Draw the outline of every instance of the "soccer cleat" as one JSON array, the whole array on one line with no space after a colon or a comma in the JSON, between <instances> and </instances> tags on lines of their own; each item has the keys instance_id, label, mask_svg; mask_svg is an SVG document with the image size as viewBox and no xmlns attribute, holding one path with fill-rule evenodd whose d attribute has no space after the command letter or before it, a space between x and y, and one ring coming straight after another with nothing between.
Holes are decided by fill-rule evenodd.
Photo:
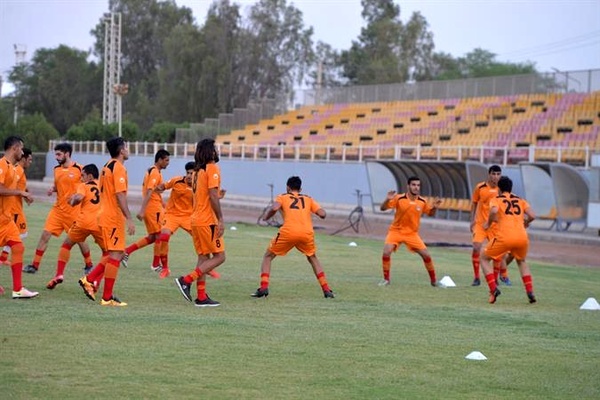
<instances>
[{"instance_id":1,"label":"soccer cleat","mask_svg":"<svg viewBox=\"0 0 600 400\"><path fill-rule=\"evenodd\" d=\"M267 288L264 289L258 288L255 292L251 294L251 297L259 298L263 297L267 297L269 294L269 289Z\"/></svg>"},{"instance_id":2,"label":"soccer cleat","mask_svg":"<svg viewBox=\"0 0 600 400\"><path fill-rule=\"evenodd\" d=\"M30 291L24 287L22 287L20 291L13 291L12 294L12 298L15 299L27 299L36 297L40 294L37 292Z\"/></svg>"},{"instance_id":3,"label":"soccer cleat","mask_svg":"<svg viewBox=\"0 0 600 400\"><path fill-rule=\"evenodd\" d=\"M210 271L206 274L214 279L219 279L221 277L220 273L214 270L212 270Z\"/></svg>"},{"instance_id":4,"label":"soccer cleat","mask_svg":"<svg viewBox=\"0 0 600 400\"><path fill-rule=\"evenodd\" d=\"M390 285L390 281L385 279L382 279L378 284L378 286L388 286Z\"/></svg>"},{"instance_id":5,"label":"soccer cleat","mask_svg":"<svg viewBox=\"0 0 600 400\"><path fill-rule=\"evenodd\" d=\"M50 290L54 289L57 285L63 282L63 277L64 276L60 275L53 278L47 283L46 288Z\"/></svg>"},{"instance_id":6,"label":"soccer cleat","mask_svg":"<svg viewBox=\"0 0 600 400\"><path fill-rule=\"evenodd\" d=\"M507 286L512 286L512 284L508 276L504 277L500 277L499 280Z\"/></svg>"},{"instance_id":7,"label":"soccer cleat","mask_svg":"<svg viewBox=\"0 0 600 400\"><path fill-rule=\"evenodd\" d=\"M101 299L100 305L105 306L122 307L127 306L127 303L120 301L117 297L113 296L108 300Z\"/></svg>"},{"instance_id":8,"label":"soccer cleat","mask_svg":"<svg viewBox=\"0 0 600 400\"><path fill-rule=\"evenodd\" d=\"M181 293L185 299L191 302L192 302L192 300L190 292L190 285L185 283L183 279L185 278L181 275L180 277L175 279L175 282Z\"/></svg>"},{"instance_id":9,"label":"soccer cleat","mask_svg":"<svg viewBox=\"0 0 600 400\"><path fill-rule=\"evenodd\" d=\"M26 273L34 274L39 270L32 265L28 265L24 267L22 271Z\"/></svg>"},{"instance_id":10,"label":"soccer cleat","mask_svg":"<svg viewBox=\"0 0 600 400\"><path fill-rule=\"evenodd\" d=\"M152 271L156 272L160 272L162 269L162 265L157 265L159 266L152 266L150 267Z\"/></svg>"},{"instance_id":11,"label":"soccer cleat","mask_svg":"<svg viewBox=\"0 0 600 400\"><path fill-rule=\"evenodd\" d=\"M480 286L481 282L479 278L474 278L473 282L472 282L471 286Z\"/></svg>"},{"instance_id":12,"label":"soccer cleat","mask_svg":"<svg viewBox=\"0 0 600 400\"><path fill-rule=\"evenodd\" d=\"M532 304L537 302L537 300L533 292L527 292L527 296L529 300L529 303Z\"/></svg>"},{"instance_id":13,"label":"soccer cleat","mask_svg":"<svg viewBox=\"0 0 600 400\"><path fill-rule=\"evenodd\" d=\"M121 263L126 269L128 266L128 264L129 254L125 252L124 253L121 259Z\"/></svg>"},{"instance_id":14,"label":"soccer cleat","mask_svg":"<svg viewBox=\"0 0 600 400\"><path fill-rule=\"evenodd\" d=\"M85 276L78 280L79 285L83 288L84 293L90 300L95 301L95 299L96 287L91 283L87 280L86 276Z\"/></svg>"},{"instance_id":15,"label":"soccer cleat","mask_svg":"<svg viewBox=\"0 0 600 400\"><path fill-rule=\"evenodd\" d=\"M209 297L205 297L207 298L203 300L195 299L193 304L197 307L215 307L220 305L220 303L219 302L214 300Z\"/></svg>"},{"instance_id":16,"label":"soccer cleat","mask_svg":"<svg viewBox=\"0 0 600 400\"><path fill-rule=\"evenodd\" d=\"M83 271L84 271L84 275L88 275L90 273L94 266L90 264L91 265L88 265L84 266Z\"/></svg>"},{"instance_id":17,"label":"soccer cleat","mask_svg":"<svg viewBox=\"0 0 600 400\"><path fill-rule=\"evenodd\" d=\"M166 269L161 269L159 273L159 278L162 279L166 278L170 276L170 270L165 268Z\"/></svg>"},{"instance_id":18,"label":"soccer cleat","mask_svg":"<svg viewBox=\"0 0 600 400\"><path fill-rule=\"evenodd\" d=\"M334 293L330 290L324 290L323 292L324 298L335 298L335 297Z\"/></svg>"},{"instance_id":19,"label":"soccer cleat","mask_svg":"<svg viewBox=\"0 0 600 400\"><path fill-rule=\"evenodd\" d=\"M490 304L494 304L495 303L498 296L501 295L501 291L500 290L496 288L494 292L490 294L489 301Z\"/></svg>"},{"instance_id":20,"label":"soccer cleat","mask_svg":"<svg viewBox=\"0 0 600 400\"><path fill-rule=\"evenodd\" d=\"M438 286L436 281L430 281L430 283L432 287L436 287Z\"/></svg>"}]
</instances>

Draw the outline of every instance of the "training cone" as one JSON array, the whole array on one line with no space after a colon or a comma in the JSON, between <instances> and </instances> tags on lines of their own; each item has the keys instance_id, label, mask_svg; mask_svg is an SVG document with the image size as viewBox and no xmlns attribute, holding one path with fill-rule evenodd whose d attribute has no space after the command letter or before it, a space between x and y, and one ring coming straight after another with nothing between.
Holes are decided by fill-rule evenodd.
<instances>
[{"instance_id":1,"label":"training cone","mask_svg":"<svg viewBox=\"0 0 600 400\"><path fill-rule=\"evenodd\" d=\"M600 310L600 305L596 299L592 297L590 297L580 306L580 310Z\"/></svg>"},{"instance_id":2,"label":"training cone","mask_svg":"<svg viewBox=\"0 0 600 400\"><path fill-rule=\"evenodd\" d=\"M439 281L439 285L442 287L456 287L456 285L454 281L449 276L445 276Z\"/></svg>"},{"instance_id":3,"label":"training cone","mask_svg":"<svg viewBox=\"0 0 600 400\"><path fill-rule=\"evenodd\" d=\"M466 356L465 359L470 360L487 360L487 357L482 354L481 352L477 351L473 351Z\"/></svg>"},{"instance_id":4,"label":"training cone","mask_svg":"<svg viewBox=\"0 0 600 400\"><path fill-rule=\"evenodd\" d=\"M350 247L356 247L358 246L356 242L351 242L347 245Z\"/></svg>"},{"instance_id":5,"label":"training cone","mask_svg":"<svg viewBox=\"0 0 600 400\"><path fill-rule=\"evenodd\" d=\"M231 225L230 230L234 231L238 229L234 226L232 226Z\"/></svg>"}]
</instances>

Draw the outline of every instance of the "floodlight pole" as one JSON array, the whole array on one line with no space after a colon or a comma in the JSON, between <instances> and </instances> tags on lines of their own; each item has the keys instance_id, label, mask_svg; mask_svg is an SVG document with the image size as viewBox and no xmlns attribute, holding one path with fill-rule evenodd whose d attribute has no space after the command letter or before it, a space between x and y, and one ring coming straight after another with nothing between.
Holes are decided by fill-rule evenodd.
<instances>
[{"instance_id":1,"label":"floodlight pole","mask_svg":"<svg viewBox=\"0 0 600 400\"><path fill-rule=\"evenodd\" d=\"M121 70L120 66L121 54L121 13L110 13L105 15L104 20L105 25L104 56L104 77L103 100L103 123L108 124L116 122L120 119L120 106L121 102L118 94L116 90L116 85L120 85L120 74Z\"/></svg>"}]
</instances>

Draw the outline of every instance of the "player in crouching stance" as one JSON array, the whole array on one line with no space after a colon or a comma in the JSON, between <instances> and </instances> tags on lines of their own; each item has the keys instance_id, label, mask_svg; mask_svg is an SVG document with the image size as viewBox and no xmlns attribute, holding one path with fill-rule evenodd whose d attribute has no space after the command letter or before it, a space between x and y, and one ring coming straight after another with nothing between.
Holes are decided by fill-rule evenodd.
<instances>
[{"instance_id":1,"label":"player in crouching stance","mask_svg":"<svg viewBox=\"0 0 600 400\"><path fill-rule=\"evenodd\" d=\"M388 230L384 245L382 259L383 279L378 286L385 286L390 285L391 253L396 250L404 242L410 250L418 253L421 257L428 272L432 286L437 286L436 277L434 265L426 246L419 235L419 230L421 215L426 214L432 217L441 203L441 199L435 198L433 206L430 206L425 199L420 196L420 181L418 177L410 177L408 180L408 191L404 194L398 194L394 191L389 191L386 198L379 208L383 211L390 209L395 209L395 214L394 219Z\"/></svg>"},{"instance_id":2,"label":"player in crouching stance","mask_svg":"<svg viewBox=\"0 0 600 400\"><path fill-rule=\"evenodd\" d=\"M495 303L497 298L501 293L497 286L493 268L490 264L490 260L500 260L509 252L515 257L530 304L537 301L534 295L531 273L528 265L525 260L528 251L529 241L526 229L535 218L534 214L529 205L525 200L511 193L512 189L512 181L507 176L502 176L498 182L498 186L500 194L496 197L490 200L490 207L488 220L485 227L486 230L492 223L497 222L497 226L492 239L485 249L482 259L482 265L490 291L489 303Z\"/></svg>"},{"instance_id":3,"label":"player in crouching stance","mask_svg":"<svg viewBox=\"0 0 600 400\"><path fill-rule=\"evenodd\" d=\"M269 296L269 280L272 260L279 255L283 256L295 247L306 256L322 289L325 298L335 298L329 286L320 262L316 255L316 248L314 240L314 231L311 219L311 212L323 219L326 217L326 213L315 200L308 196L300 193L302 182L298 176L292 176L287 181L287 193L278 195L270 211L263 217L265 221L272 217L280 209L282 213L284 222L276 236L272 240L263 258L261 266L261 280L260 287L250 296L259 298Z\"/></svg>"}]
</instances>

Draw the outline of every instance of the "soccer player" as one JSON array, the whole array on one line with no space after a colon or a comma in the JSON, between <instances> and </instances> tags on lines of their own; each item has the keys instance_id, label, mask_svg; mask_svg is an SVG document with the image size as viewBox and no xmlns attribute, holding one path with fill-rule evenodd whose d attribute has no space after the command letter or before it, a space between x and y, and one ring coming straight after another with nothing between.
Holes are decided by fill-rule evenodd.
<instances>
[{"instance_id":1,"label":"soccer player","mask_svg":"<svg viewBox=\"0 0 600 400\"><path fill-rule=\"evenodd\" d=\"M82 166L71 159L72 151L72 146L67 143L59 143L54 148L55 154L55 158L58 164L54 169L54 185L46 192L50 197L55 191L57 196L55 204L49 213L41 236L37 245L34 258L31 264L24 267L23 272L35 274L39 269L42 258L47 248L48 242L52 235L58 237L64 230L66 233L73 223L79 212L79 207L73 207L68 204L68 200L76 191L81 178L81 170ZM87 267L92 265L89 246L85 243L78 243Z\"/></svg>"},{"instance_id":2,"label":"soccer player","mask_svg":"<svg viewBox=\"0 0 600 400\"><path fill-rule=\"evenodd\" d=\"M197 297L193 303L198 307L209 307L220 306L219 302L212 299L206 294L206 275L211 271L224 263L226 258L225 251L225 244L223 239L224 225L222 212L220 204L221 190L221 174L218 165L219 158L214 139L202 139L197 145L195 155L195 171L192 182L193 199L193 212L191 218L192 235L196 252L198 256L196 267L190 274L175 279L175 283L186 300L192 301L190 290L192 282L197 281Z\"/></svg>"},{"instance_id":3,"label":"soccer player","mask_svg":"<svg viewBox=\"0 0 600 400\"><path fill-rule=\"evenodd\" d=\"M269 281L272 261L277 256L284 256L294 247L306 256L321 287L325 298L331 298L335 297L329 286L320 261L316 255L316 247L314 239L314 231L310 215L315 214L322 219L326 218L326 213L316 201L309 196L301 193L302 179L296 175L287 179L286 188L288 192L277 196L271 208L263 218L266 221L281 210L284 221L277 234L272 240L263 257L261 266L260 287L250 296L258 298L269 296Z\"/></svg>"},{"instance_id":4,"label":"soccer player","mask_svg":"<svg viewBox=\"0 0 600 400\"><path fill-rule=\"evenodd\" d=\"M100 304L104 306L122 307L128 305L113 295L113 290L118 274L119 266L125 250L125 238L126 232L130 235L135 234L135 225L130 212L127 201L128 178L124 163L129 157L129 151L126 143L122 137L116 137L105 142L111 158L104 166L100 178L100 210L98 216L98 224L102 234L103 248L109 253L105 264L100 263L88 275L81 278L79 283L88 298L95 301L95 292L96 288L93 283L96 276L103 276L104 284L102 298Z\"/></svg>"},{"instance_id":5,"label":"soccer player","mask_svg":"<svg viewBox=\"0 0 600 400\"><path fill-rule=\"evenodd\" d=\"M489 215L488 220L485 225L486 229L494 223L498 224L493 237L486 247L481 260L486 280L490 290L489 303L495 303L497 298L501 293L497 287L496 278L490 265L490 260L501 260L509 251L516 260L529 302L534 304L536 300L533 290L533 284L530 270L526 260L529 244L526 228L536 218L527 201L511 193L512 189L512 182L509 177L503 176L498 180L499 195L490 200Z\"/></svg>"},{"instance_id":6,"label":"soccer player","mask_svg":"<svg viewBox=\"0 0 600 400\"><path fill-rule=\"evenodd\" d=\"M404 194L398 194L393 190L389 191L386 198L379 208L383 211L390 209L395 209L395 214L394 219L389 228L384 245L382 259L383 279L378 285L383 286L390 285L391 253L396 251L401 244L405 243L409 250L415 252L420 255L423 261L430 278L431 287L437 285L435 269L433 262L427 248L418 233L422 213L433 217L442 201L438 198L435 198L432 206L428 204L426 200L420 196L420 191L421 183L419 177L413 176L408 179L408 191Z\"/></svg>"},{"instance_id":7,"label":"soccer player","mask_svg":"<svg viewBox=\"0 0 600 400\"><path fill-rule=\"evenodd\" d=\"M501 167L497 165L491 165L488 170L488 179L477 184L472 196L472 203L470 221L470 229L473 237L472 242L472 263L474 274L474 279L471 286L479 286L481 282L480 279L480 255L483 242L488 239L493 233L495 226L492 225L488 230L484 229L484 225L488 220L490 200L498 195L498 181L501 175ZM501 281L507 285L511 285L506 266L500 259L495 265L495 269L501 273Z\"/></svg>"},{"instance_id":8,"label":"soccer player","mask_svg":"<svg viewBox=\"0 0 600 400\"><path fill-rule=\"evenodd\" d=\"M157 242L164 220L164 210L161 192L154 189L162 184L162 176L161 171L169 165L170 159L170 155L168 151L161 149L155 155L155 164L147 170L143 180L142 194L143 198L141 207L139 212L136 216L139 220L144 222L148 235L139 240L126 248L122 261L123 265L126 266L130 255L134 252L150 244L155 243L154 250L154 255L151 268L154 271L161 271L160 256L160 242Z\"/></svg>"},{"instance_id":9,"label":"soccer player","mask_svg":"<svg viewBox=\"0 0 600 400\"><path fill-rule=\"evenodd\" d=\"M33 161L32 151L27 148L22 148L23 155L16 165L15 170L17 177L17 189L23 191L27 191L27 180L25 172L31 165ZM23 197L19 200L15 201L15 209L13 212L15 223L19 229L21 238L24 239L27 237L27 223L23 207ZM8 262L9 247L5 246L0 256L0 264L7 264ZM28 205L32 203L34 199L30 198L25 200Z\"/></svg>"},{"instance_id":10,"label":"soccer player","mask_svg":"<svg viewBox=\"0 0 600 400\"><path fill-rule=\"evenodd\" d=\"M67 264L70 258L71 249L75 243L84 242L90 234L103 251L102 258L104 259L107 255L103 248L103 239L98 224L98 212L100 208L100 190L98 182L99 172L95 164L89 164L83 167L81 177L81 182L77 189L77 192L71 196L68 203L72 206L79 206L80 211L78 216L69 230L59 252L55 276L46 285L47 289L53 289L64 280L64 273ZM88 274L92 268L86 268L84 272Z\"/></svg>"},{"instance_id":11,"label":"soccer player","mask_svg":"<svg viewBox=\"0 0 600 400\"><path fill-rule=\"evenodd\" d=\"M22 270L24 247L20 235L19 230L15 223L13 212L15 208L15 202L20 202L22 198L28 202L32 201L31 195L26 191L17 189L18 182L15 170L15 165L19 161L23 154L23 142L21 138L16 136L9 136L4 143L4 155L0 160L0 246L9 246L11 253L11 269L13 284L12 299L19 299L32 298L38 296L38 292L34 292L27 289L22 285Z\"/></svg>"},{"instance_id":12,"label":"soccer player","mask_svg":"<svg viewBox=\"0 0 600 400\"><path fill-rule=\"evenodd\" d=\"M160 245L160 263L162 267L159 276L162 280L170 275L168 257L169 243L170 237L180 228L186 231L190 236L192 235L191 224L191 218L193 211L193 203L192 180L195 166L195 162L187 162L185 166L186 175L174 177L164 183L159 184L156 189L161 192L168 190L172 190L166 205L164 223L157 241ZM207 273L214 278L219 278L218 272L214 270ZM220 198L225 194L221 189Z\"/></svg>"}]
</instances>

